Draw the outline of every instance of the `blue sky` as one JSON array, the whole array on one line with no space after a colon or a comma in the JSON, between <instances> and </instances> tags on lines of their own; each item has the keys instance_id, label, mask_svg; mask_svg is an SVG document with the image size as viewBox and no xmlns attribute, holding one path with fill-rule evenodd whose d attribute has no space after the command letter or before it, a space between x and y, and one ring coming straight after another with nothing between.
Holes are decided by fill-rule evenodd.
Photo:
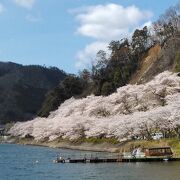
<instances>
[{"instance_id":1,"label":"blue sky","mask_svg":"<svg viewBox=\"0 0 180 180\"><path fill-rule=\"evenodd\" d=\"M29 0L0 0L0 61L11 61L23 64L37 64L49 66L56 66L70 73L76 73L81 68L87 65L92 59L97 50L105 48L110 40L120 39L124 34L130 34L133 29L149 23L157 19L160 14L171 5L177 4L178 0L108 0Z\"/></svg>"}]
</instances>

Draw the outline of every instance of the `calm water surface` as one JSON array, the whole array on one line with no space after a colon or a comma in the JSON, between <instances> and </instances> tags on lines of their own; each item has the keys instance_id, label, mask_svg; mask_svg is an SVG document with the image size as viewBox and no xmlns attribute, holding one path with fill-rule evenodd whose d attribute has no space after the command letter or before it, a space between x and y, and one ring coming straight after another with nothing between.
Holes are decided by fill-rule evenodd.
<instances>
[{"instance_id":1,"label":"calm water surface","mask_svg":"<svg viewBox=\"0 0 180 180\"><path fill-rule=\"evenodd\" d=\"M78 156L86 154L90 154L90 152L85 152L70 150L63 150L47 148L42 147L26 146L15 145L5 144L0 144L0 180L57 180L120 180L180 180L180 162L172 162L150 163L121 163L87 164L53 164L51 160L55 159L57 154L60 153L67 157ZM108 156L108 153L93 153L93 156ZM35 162L38 160L38 163Z\"/></svg>"}]
</instances>

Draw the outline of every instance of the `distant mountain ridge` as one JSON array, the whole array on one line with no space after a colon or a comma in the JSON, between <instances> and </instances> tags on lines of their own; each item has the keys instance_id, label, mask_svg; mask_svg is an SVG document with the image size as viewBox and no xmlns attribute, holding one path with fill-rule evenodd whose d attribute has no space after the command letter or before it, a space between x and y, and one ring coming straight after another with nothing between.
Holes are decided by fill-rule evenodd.
<instances>
[{"instance_id":1,"label":"distant mountain ridge","mask_svg":"<svg viewBox=\"0 0 180 180\"><path fill-rule=\"evenodd\" d=\"M48 117L52 111L58 110L58 107L68 99L72 97L79 99L92 94L96 96L108 96L118 91L118 88L131 84L145 84L151 81L154 77L165 71L180 73L180 27L179 4L176 5L171 7L162 14L158 20L152 23L151 27L146 26L141 29L136 29L133 33L131 39L124 38L120 40L112 40L108 46L109 51L100 50L97 54L92 63L92 66L79 72L79 75L67 74L68 75L56 68L47 68L39 66L24 66L13 63L0 63L0 122L6 123L12 121L25 121L29 119L34 119L34 116ZM125 99L121 99L122 103L126 101L126 96ZM165 96L164 91L161 96Z\"/></svg>"},{"instance_id":2,"label":"distant mountain ridge","mask_svg":"<svg viewBox=\"0 0 180 180\"><path fill-rule=\"evenodd\" d=\"M31 65L25 66L11 62L0 62L0 124L10 122L27 120L33 118L41 107L42 104L45 98L45 94L51 89L57 86L61 80L62 80L66 77L66 73L56 67L52 67L48 68L37 65Z\"/></svg>"}]
</instances>

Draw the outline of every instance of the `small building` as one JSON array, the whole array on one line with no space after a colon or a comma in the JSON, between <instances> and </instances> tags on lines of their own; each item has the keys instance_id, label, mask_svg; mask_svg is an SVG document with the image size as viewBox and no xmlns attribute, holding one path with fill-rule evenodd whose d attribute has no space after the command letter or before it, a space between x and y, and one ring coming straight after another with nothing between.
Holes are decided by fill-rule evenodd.
<instances>
[{"instance_id":1,"label":"small building","mask_svg":"<svg viewBox=\"0 0 180 180\"><path fill-rule=\"evenodd\" d=\"M170 147L157 147L155 148L145 148L144 151L146 157L151 156L172 156L173 155L172 151Z\"/></svg>"}]
</instances>

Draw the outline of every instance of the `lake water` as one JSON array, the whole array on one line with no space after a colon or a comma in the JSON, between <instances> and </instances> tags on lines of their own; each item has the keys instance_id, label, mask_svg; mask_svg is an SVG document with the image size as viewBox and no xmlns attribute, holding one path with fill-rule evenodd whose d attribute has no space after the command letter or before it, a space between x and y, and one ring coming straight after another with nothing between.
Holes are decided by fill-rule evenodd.
<instances>
[{"instance_id":1,"label":"lake water","mask_svg":"<svg viewBox=\"0 0 180 180\"><path fill-rule=\"evenodd\" d=\"M90 152L86 152L70 150L53 149L44 147L26 146L7 144L0 144L0 180L65 180L180 180L180 162L171 162L149 163L115 163L93 164L53 164L52 162L56 157L56 155L60 153L66 157L75 157L83 156L86 154L90 155ZM109 153L93 153L93 156L109 156ZM38 163L35 162L38 161Z\"/></svg>"}]
</instances>

